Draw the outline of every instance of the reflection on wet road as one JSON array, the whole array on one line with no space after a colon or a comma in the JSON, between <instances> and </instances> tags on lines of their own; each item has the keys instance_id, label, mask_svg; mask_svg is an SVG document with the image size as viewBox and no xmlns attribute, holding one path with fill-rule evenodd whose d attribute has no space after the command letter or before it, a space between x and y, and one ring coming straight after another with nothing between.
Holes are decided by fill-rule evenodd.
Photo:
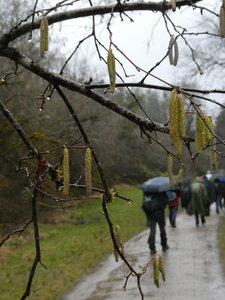
<instances>
[{"instance_id":1,"label":"reflection on wet road","mask_svg":"<svg viewBox=\"0 0 225 300\"><path fill-rule=\"evenodd\" d=\"M219 255L217 247L217 230L220 216L216 215L213 208L211 216L207 218L205 226L195 227L194 217L190 217L183 213L179 214L177 220L177 228L170 228L167 221L167 227L168 241L170 248L165 255L161 253L161 247L159 241L159 233L157 230L157 247L158 253L164 257L167 277L166 283L161 281L160 288L156 287L153 282L152 267L142 276L141 281L142 289L144 294L145 300L197 300L201 299L208 300L212 300L225 299L225 278L219 260ZM123 289L126 274L128 275L128 269L123 262L115 262L113 255L109 255L102 263L98 270L94 273L89 275L64 298L66 300L137 300L141 299L137 286L135 276L129 279L126 292ZM136 236L124 245L124 249L127 257L132 266L137 270L148 262L150 256L147 242L149 231L148 229Z\"/></svg>"}]
</instances>

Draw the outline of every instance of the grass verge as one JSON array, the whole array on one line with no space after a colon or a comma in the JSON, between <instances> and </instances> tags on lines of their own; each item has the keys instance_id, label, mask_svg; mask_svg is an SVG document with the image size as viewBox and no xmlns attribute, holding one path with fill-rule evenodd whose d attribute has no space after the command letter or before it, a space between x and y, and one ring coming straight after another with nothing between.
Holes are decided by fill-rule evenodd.
<instances>
[{"instance_id":1,"label":"grass verge","mask_svg":"<svg viewBox=\"0 0 225 300\"><path fill-rule=\"evenodd\" d=\"M42 263L48 268L38 265L29 299L34 300L55 300L60 298L60 296L72 288L74 284L80 280L84 275L91 271L98 262L102 259L104 255L111 252L113 248L105 218L103 214L100 201L88 201L76 207L66 211L65 214L69 214L69 221L62 224L52 225L40 224L41 247L42 255ZM0 300L19 300L24 291L34 256L34 244L31 227L20 237L13 237L4 244L0 251L0 262L1 266L0 275ZM126 201L116 198L108 207L112 223L121 227L123 243L131 237L144 229L146 224L146 219L141 209L142 193L138 188L131 187L120 190L121 194L135 200L131 204Z\"/></svg>"}]
</instances>

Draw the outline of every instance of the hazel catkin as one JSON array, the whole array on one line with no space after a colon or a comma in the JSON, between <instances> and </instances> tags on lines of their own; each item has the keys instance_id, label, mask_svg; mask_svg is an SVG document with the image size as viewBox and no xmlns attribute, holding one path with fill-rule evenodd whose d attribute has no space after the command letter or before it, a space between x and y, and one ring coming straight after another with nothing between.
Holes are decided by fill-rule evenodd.
<instances>
[{"instance_id":1,"label":"hazel catkin","mask_svg":"<svg viewBox=\"0 0 225 300\"><path fill-rule=\"evenodd\" d=\"M181 167L178 173L177 182L178 180L178 185L181 187L183 183L184 171L183 167Z\"/></svg>"},{"instance_id":2,"label":"hazel catkin","mask_svg":"<svg viewBox=\"0 0 225 300\"><path fill-rule=\"evenodd\" d=\"M162 280L165 281L166 281L166 275L164 265L164 261L162 256L160 256L158 260L159 264L159 272L160 272L162 276Z\"/></svg>"},{"instance_id":3,"label":"hazel catkin","mask_svg":"<svg viewBox=\"0 0 225 300\"><path fill-rule=\"evenodd\" d=\"M86 194L89 195L92 193L92 182L91 165L91 150L88 146L86 149L85 158L85 174L86 190Z\"/></svg>"},{"instance_id":4,"label":"hazel catkin","mask_svg":"<svg viewBox=\"0 0 225 300\"><path fill-rule=\"evenodd\" d=\"M214 136L211 141L210 154L210 162L213 170L216 170L217 168L217 160L216 145L216 139ZM213 123L212 126L212 132L215 133L215 129Z\"/></svg>"},{"instance_id":5,"label":"hazel catkin","mask_svg":"<svg viewBox=\"0 0 225 300\"><path fill-rule=\"evenodd\" d=\"M173 12L177 11L176 10L176 4L175 0L169 0L169 4Z\"/></svg>"},{"instance_id":6,"label":"hazel catkin","mask_svg":"<svg viewBox=\"0 0 225 300\"><path fill-rule=\"evenodd\" d=\"M168 57L169 55L169 61L171 65L176 66L178 62L179 54L178 44L176 38L175 40L173 36L171 36L170 39L168 48L169 50Z\"/></svg>"},{"instance_id":7,"label":"hazel catkin","mask_svg":"<svg viewBox=\"0 0 225 300\"><path fill-rule=\"evenodd\" d=\"M69 192L69 183L70 179L69 162L69 152L67 148L64 148L63 159L63 194L64 196L68 196Z\"/></svg>"},{"instance_id":8,"label":"hazel catkin","mask_svg":"<svg viewBox=\"0 0 225 300\"><path fill-rule=\"evenodd\" d=\"M183 138L185 137L185 120L184 103L181 94L178 94L176 89L173 89L171 93L169 105L169 115L170 135L171 142L175 147L177 156L181 157L182 153Z\"/></svg>"},{"instance_id":9,"label":"hazel catkin","mask_svg":"<svg viewBox=\"0 0 225 300\"><path fill-rule=\"evenodd\" d=\"M48 31L48 21L47 17L42 17L41 21L40 22L40 56L43 57L45 53L48 49L48 40L49 36Z\"/></svg>"},{"instance_id":10,"label":"hazel catkin","mask_svg":"<svg viewBox=\"0 0 225 300\"><path fill-rule=\"evenodd\" d=\"M157 257L154 257L153 266L154 282L154 283L159 289L159 263Z\"/></svg>"},{"instance_id":11,"label":"hazel catkin","mask_svg":"<svg viewBox=\"0 0 225 300\"><path fill-rule=\"evenodd\" d=\"M112 48L109 48L108 52L107 61L108 71L110 82L110 89L111 93L114 93L115 89L116 77L115 58L115 57L112 51Z\"/></svg>"},{"instance_id":12,"label":"hazel catkin","mask_svg":"<svg viewBox=\"0 0 225 300\"><path fill-rule=\"evenodd\" d=\"M200 116L199 113L196 117L196 131L195 135L196 149L198 153L202 152L204 147L208 145L213 138L214 127L211 118L208 116L203 114L203 115Z\"/></svg>"}]
</instances>

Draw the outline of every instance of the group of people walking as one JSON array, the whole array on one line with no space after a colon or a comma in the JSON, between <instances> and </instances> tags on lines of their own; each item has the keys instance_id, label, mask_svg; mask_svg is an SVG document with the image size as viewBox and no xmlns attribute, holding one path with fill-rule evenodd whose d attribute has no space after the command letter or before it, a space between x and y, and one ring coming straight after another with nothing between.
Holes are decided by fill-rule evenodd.
<instances>
[{"instance_id":1,"label":"group of people walking","mask_svg":"<svg viewBox=\"0 0 225 300\"><path fill-rule=\"evenodd\" d=\"M181 190L177 188L172 190L154 193L150 192L144 192L144 198L142 207L147 217L148 223L150 230L148 241L151 255L156 253L155 241L156 229L157 223L159 227L162 250L165 251L169 249L165 227L166 223L165 214L165 209L168 204L169 214L169 220L171 227L176 228L176 217L179 204L186 209L186 213L191 216L194 216L196 226L202 225L206 223L206 216L210 216L210 210L211 204L215 202L216 206L216 211L218 214L224 205L225 207L225 182L223 183L218 177L214 180L209 180L207 176L202 176L200 177L196 177Z\"/></svg>"}]
</instances>

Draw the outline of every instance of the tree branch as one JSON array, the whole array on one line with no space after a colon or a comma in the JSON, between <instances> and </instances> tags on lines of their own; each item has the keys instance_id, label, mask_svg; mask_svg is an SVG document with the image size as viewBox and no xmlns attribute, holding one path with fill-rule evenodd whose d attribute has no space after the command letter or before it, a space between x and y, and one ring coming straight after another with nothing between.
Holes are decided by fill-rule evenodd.
<instances>
[{"instance_id":1,"label":"tree branch","mask_svg":"<svg viewBox=\"0 0 225 300\"><path fill-rule=\"evenodd\" d=\"M18 233L19 235L20 236L25 230L32 221L33 220L28 220L30 221L27 221L25 225L24 224L23 228L14 230L5 237L0 243L0 247L10 238L15 234Z\"/></svg>"},{"instance_id":2,"label":"tree branch","mask_svg":"<svg viewBox=\"0 0 225 300\"><path fill-rule=\"evenodd\" d=\"M32 199L32 218L34 229L34 233L35 243L36 253L32 266L27 284L26 289L24 293L21 298L21 300L23 300L27 298L30 294L30 291L34 275L35 275L36 268L38 263L41 263L41 258L40 241L38 224L37 213L37 191L35 188L34 191Z\"/></svg>"},{"instance_id":3,"label":"tree branch","mask_svg":"<svg viewBox=\"0 0 225 300\"><path fill-rule=\"evenodd\" d=\"M91 7L63 12L52 15L47 17L49 25L59 22L72 19L87 17L92 16L110 14L113 9L113 13L119 13L131 11L145 11L164 12L171 8L170 7L167 2L163 1L159 2L154 2L148 1L150 2L123 3L103 6L99 6ZM12 31L8 33L4 34L0 40L0 45L2 44L6 45L10 42L29 32L31 28L31 21L19 27L17 27ZM192 5L203 0L181 0L176 2L177 9L183 6ZM32 30L36 29L40 27L40 19L32 22Z\"/></svg>"},{"instance_id":4,"label":"tree branch","mask_svg":"<svg viewBox=\"0 0 225 300\"><path fill-rule=\"evenodd\" d=\"M22 140L27 147L31 155L36 153L36 149L35 148L32 144L27 137L25 133L20 125L13 116L10 111L6 108L4 104L0 101L0 109L3 113L14 128L19 135Z\"/></svg>"},{"instance_id":5,"label":"tree branch","mask_svg":"<svg viewBox=\"0 0 225 300\"><path fill-rule=\"evenodd\" d=\"M106 97L102 95L95 91L91 90L87 86L78 83L74 81L49 71L43 67L33 61L21 53L17 50L13 48L7 48L0 50L0 55L7 57L12 60L21 65L35 74L53 84L54 85L56 84L67 88L70 90L75 91L95 101L113 111L121 115L132 122L139 126L144 127L150 131L158 131L164 133L168 133L168 127L156 122L153 122L143 118L124 107L111 101Z\"/></svg>"}]
</instances>

